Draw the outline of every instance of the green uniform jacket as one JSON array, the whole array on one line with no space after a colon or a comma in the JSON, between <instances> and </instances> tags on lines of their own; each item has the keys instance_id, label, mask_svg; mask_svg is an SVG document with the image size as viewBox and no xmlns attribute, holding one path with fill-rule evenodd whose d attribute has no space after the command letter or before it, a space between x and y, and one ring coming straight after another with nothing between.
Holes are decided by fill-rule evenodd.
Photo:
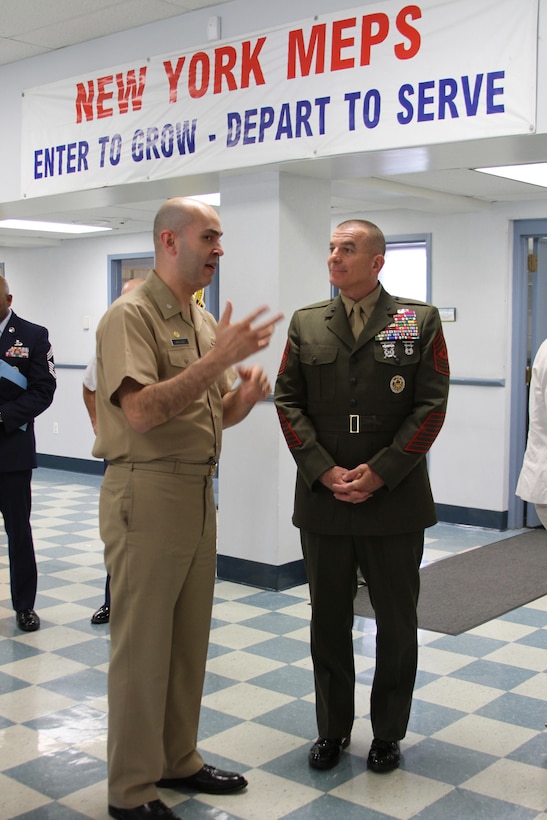
<instances>
[{"instance_id":1,"label":"green uniform jacket","mask_svg":"<svg viewBox=\"0 0 547 820\"><path fill-rule=\"evenodd\" d=\"M275 401L283 433L298 466L293 525L310 532L329 534L375 535L414 532L437 522L427 471L426 455L441 428L445 417L449 382L449 364L438 309L420 301L393 297L382 288L378 303L359 339L355 342L341 297L296 310L289 326L288 339L275 387ZM316 479L335 464L350 469L366 462L386 483L371 499L356 505L339 501Z\"/></svg>"}]
</instances>

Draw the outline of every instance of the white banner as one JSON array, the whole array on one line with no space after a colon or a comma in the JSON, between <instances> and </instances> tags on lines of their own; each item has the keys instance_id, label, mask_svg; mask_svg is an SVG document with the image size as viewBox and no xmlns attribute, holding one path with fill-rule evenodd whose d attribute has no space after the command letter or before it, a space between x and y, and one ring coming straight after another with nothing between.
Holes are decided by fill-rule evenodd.
<instances>
[{"instance_id":1,"label":"white banner","mask_svg":"<svg viewBox=\"0 0 547 820\"><path fill-rule=\"evenodd\" d=\"M22 197L28 197L295 160L534 132L535 126L537 35L537 0L429 0L406 5L388 0L267 30L233 41L220 41L190 51L149 58L31 89L24 93L22 129Z\"/></svg>"}]
</instances>

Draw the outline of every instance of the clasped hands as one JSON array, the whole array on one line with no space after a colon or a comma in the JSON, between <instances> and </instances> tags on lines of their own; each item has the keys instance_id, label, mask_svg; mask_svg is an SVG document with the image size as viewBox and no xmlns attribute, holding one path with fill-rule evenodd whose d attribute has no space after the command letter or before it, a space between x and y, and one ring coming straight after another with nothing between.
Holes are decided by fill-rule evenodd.
<instances>
[{"instance_id":1,"label":"clasped hands","mask_svg":"<svg viewBox=\"0 0 547 820\"><path fill-rule=\"evenodd\" d=\"M355 504L361 503L371 498L375 492L385 484L380 476L366 464L361 464L351 470L337 466L332 467L321 475L319 479L323 485L330 489L337 500Z\"/></svg>"}]
</instances>

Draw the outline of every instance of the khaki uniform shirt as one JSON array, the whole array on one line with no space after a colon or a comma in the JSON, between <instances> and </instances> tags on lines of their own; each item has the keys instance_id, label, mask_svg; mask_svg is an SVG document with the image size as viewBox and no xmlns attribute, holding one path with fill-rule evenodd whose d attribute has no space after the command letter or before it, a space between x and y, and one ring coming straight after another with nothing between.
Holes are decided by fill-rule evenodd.
<instances>
[{"instance_id":1,"label":"khaki uniform shirt","mask_svg":"<svg viewBox=\"0 0 547 820\"><path fill-rule=\"evenodd\" d=\"M219 457L222 437L222 397L232 386L236 374L230 369L187 408L175 417L143 434L132 429L119 405L117 392L125 378L130 378L145 386L172 378L208 352L215 343L216 323L212 315L193 303L190 317L185 314L172 293L155 272L151 271L143 284L114 302L100 322L97 331L97 416L99 433L92 452L95 456L109 461L144 462L162 459L201 464Z\"/></svg>"}]
</instances>

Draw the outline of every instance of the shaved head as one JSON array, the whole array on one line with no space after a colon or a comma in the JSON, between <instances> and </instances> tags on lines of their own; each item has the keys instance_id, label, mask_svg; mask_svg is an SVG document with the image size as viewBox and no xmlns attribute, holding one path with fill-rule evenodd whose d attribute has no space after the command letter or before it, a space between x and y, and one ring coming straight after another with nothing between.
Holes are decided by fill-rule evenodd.
<instances>
[{"instance_id":1,"label":"shaved head","mask_svg":"<svg viewBox=\"0 0 547 820\"><path fill-rule=\"evenodd\" d=\"M156 249L161 245L161 233L167 229L176 235L180 235L184 228L193 221L198 214L206 215L214 209L197 200L185 197L178 197L167 200L159 209L154 220L153 233L154 245Z\"/></svg>"}]
</instances>

